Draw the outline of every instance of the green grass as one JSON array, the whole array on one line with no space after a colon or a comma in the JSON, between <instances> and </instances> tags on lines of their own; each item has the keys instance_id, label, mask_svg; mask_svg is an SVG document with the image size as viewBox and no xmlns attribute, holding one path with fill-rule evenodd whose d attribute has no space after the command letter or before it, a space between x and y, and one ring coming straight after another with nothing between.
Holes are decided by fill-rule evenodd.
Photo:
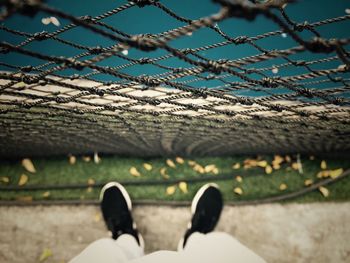
<instances>
[{"instance_id":1,"label":"green grass","mask_svg":"<svg viewBox=\"0 0 350 263\"><path fill-rule=\"evenodd\" d=\"M170 178L177 179L200 177L204 175L194 171L187 161L183 164L177 164L175 169L167 166L164 158L149 159L125 158L110 156L102 157L102 161L97 165L93 161L85 162L79 157L74 165L69 164L67 157L39 159L32 159L37 172L32 174L26 171L21 165L21 161L0 161L0 177L9 177L10 183L1 182L2 186L11 185L17 185L21 174L29 175L29 180L26 185L53 185L80 183L87 184L88 178L98 182L133 180L137 181L153 179L164 180L159 171L162 167L166 167ZM202 165L215 164L219 169L220 174L232 174L232 179L218 182L226 200L234 201L243 200L252 200L296 190L304 188L304 180L309 179L317 180L316 175L320 170L321 159L310 160L307 156L301 159L303 166L304 173L300 174L290 168L290 163L283 163L281 168L268 175L264 173L264 168L254 168L233 170L232 165L237 162L242 163L248 156L241 157L199 158L191 159ZM85 189L78 190L50 190L49 197L43 197L44 191L0 191L0 200L14 200L26 196L30 196L35 200L98 199L99 189ZM134 200L191 200L195 193L203 183L188 183L188 193L183 193L178 187L174 195L166 195L166 185L156 186L128 186L127 189ZM350 176L327 187L330 191L330 196L325 198L318 191L312 192L293 201L299 202L330 201L342 201L350 199ZM345 170L350 168L350 160L327 160L328 169L342 168ZM130 167L136 167L143 176L134 178L129 172ZM232 192L235 187L241 187L244 193L240 196ZM152 171L147 171L142 167L145 162L152 164ZM243 182L239 183L233 178L240 174L243 178ZM279 187L283 182L289 187L284 191L280 191ZM274 156L261 156L262 159L271 162ZM216 174L205 174L212 177L212 182L216 182ZM248 177L244 175L254 175Z\"/></svg>"}]
</instances>

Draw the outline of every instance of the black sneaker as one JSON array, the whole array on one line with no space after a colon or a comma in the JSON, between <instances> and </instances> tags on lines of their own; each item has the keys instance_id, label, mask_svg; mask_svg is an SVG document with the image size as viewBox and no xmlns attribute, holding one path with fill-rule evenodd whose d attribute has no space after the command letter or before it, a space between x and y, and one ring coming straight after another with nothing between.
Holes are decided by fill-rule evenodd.
<instances>
[{"instance_id":1,"label":"black sneaker","mask_svg":"<svg viewBox=\"0 0 350 263\"><path fill-rule=\"evenodd\" d=\"M179 251L183 250L189 237L192 233L197 232L205 234L213 231L216 225L219 220L223 206L223 201L221 193L216 184L212 183L208 183L200 188L193 199L191 207L192 219L184 236L180 241L178 247Z\"/></svg>"},{"instance_id":2,"label":"black sneaker","mask_svg":"<svg viewBox=\"0 0 350 263\"><path fill-rule=\"evenodd\" d=\"M131 212L132 210L132 204L129 195L124 187L120 184L116 182L110 182L105 185L102 189L100 195L101 208L104 219L108 229L112 234L112 239L117 239L120 235L125 234L129 234L134 236L140 246L144 248L144 242L142 237L138 231L136 225L133 221Z\"/></svg>"}]
</instances>

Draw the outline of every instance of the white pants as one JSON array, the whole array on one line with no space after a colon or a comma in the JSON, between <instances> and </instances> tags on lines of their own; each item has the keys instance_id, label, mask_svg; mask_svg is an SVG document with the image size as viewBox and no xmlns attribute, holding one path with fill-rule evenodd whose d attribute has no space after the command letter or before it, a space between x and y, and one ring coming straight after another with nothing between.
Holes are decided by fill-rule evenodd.
<instances>
[{"instance_id":1,"label":"white pants","mask_svg":"<svg viewBox=\"0 0 350 263\"><path fill-rule=\"evenodd\" d=\"M172 251L160 251L144 256L143 250L132 236L127 234L122 235L116 240L109 238L100 239L91 244L77 256L70 261L69 263L155 263L161 262L174 263L185 263L193 262L210 263L214 262L227 263L266 263L264 260L231 236L225 233L217 232L213 232L208 234L195 233L190 236L183 251L178 252Z\"/></svg>"}]
</instances>

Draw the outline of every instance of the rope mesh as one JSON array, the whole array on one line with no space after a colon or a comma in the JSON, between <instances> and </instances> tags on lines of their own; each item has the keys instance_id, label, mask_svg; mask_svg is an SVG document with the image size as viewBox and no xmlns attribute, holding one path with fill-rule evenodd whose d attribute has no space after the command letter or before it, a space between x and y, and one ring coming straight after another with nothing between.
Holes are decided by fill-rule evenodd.
<instances>
[{"instance_id":1,"label":"rope mesh","mask_svg":"<svg viewBox=\"0 0 350 263\"><path fill-rule=\"evenodd\" d=\"M190 19L180 15L160 1L152 0L137 0L128 2L97 16L74 16L67 10L60 10L40 0L13 1L1 1L0 30L2 35L12 36L0 42L0 156L47 155L98 152L137 156L182 155L215 155L298 152L303 153L315 153L350 152L349 94L350 88L350 54L347 50L350 40L349 35L322 37L320 29L325 26L344 27L350 21L350 15L334 17L310 23L306 21L296 22L287 13L290 1L217 0L220 9L217 13L197 19ZM137 8L141 9L142 15L147 16L154 9L181 26L157 33L130 34L107 20ZM56 30L31 33L7 25L9 20L30 17L30 22L36 19L38 12L59 18L68 23ZM259 27L259 18L269 20L274 30L251 36L232 36L220 27L225 22L234 28L236 21L252 21L251 26ZM194 38L203 30L215 34L220 41L214 43L209 37L206 44L194 48L177 46L175 42L185 38ZM74 41L64 36L75 29L83 29L93 39L104 39L109 45L87 45L83 42ZM226 48L234 52L243 47L254 49L256 54L234 58L221 57L217 58L205 54ZM293 45L282 46L278 49L268 48L264 41L281 36L291 38ZM45 42L49 46L60 45L63 55L51 54L34 46L39 42ZM15 57L20 57L24 63L28 57L36 63L25 65L15 63ZM142 74L131 74L132 70L139 72L141 67ZM118 61L111 66L107 61ZM281 71L294 74L280 74Z\"/></svg>"}]
</instances>

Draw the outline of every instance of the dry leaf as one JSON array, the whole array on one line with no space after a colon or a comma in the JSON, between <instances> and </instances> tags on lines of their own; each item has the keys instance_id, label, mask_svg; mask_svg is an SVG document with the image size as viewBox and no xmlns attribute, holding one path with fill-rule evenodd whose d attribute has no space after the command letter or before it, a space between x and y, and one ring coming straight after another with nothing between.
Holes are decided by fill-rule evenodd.
<instances>
[{"instance_id":1,"label":"dry leaf","mask_svg":"<svg viewBox=\"0 0 350 263\"><path fill-rule=\"evenodd\" d=\"M318 189L324 197L328 197L330 194L329 190L326 188L321 186L321 187L318 188Z\"/></svg>"},{"instance_id":2,"label":"dry leaf","mask_svg":"<svg viewBox=\"0 0 350 263\"><path fill-rule=\"evenodd\" d=\"M134 167L132 167L129 169L129 173L133 176L136 177L140 177L141 175L138 170Z\"/></svg>"},{"instance_id":3,"label":"dry leaf","mask_svg":"<svg viewBox=\"0 0 350 263\"><path fill-rule=\"evenodd\" d=\"M215 167L212 172L214 172L212 173L216 175L219 174L219 169Z\"/></svg>"},{"instance_id":4,"label":"dry leaf","mask_svg":"<svg viewBox=\"0 0 350 263\"><path fill-rule=\"evenodd\" d=\"M312 156L309 156L310 161L311 160L315 160L315 157L311 155Z\"/></svg>"},{"instance_id":5,"label":"dry leaf","mask_svg":"<svg viewBox=\"0 0 350 263\"><path fill-rule=\"evenodd\" d=\"M86 193L91 193L93 189L91 186L89 187L88 187L86 191L88 192Z\"/></svg>"},{"instance_id":6,"label":"dry leaf","mask_svg":"<svg viewBox=\"0 0 350 263\"><path fill-rule=\"evenodd\" d=\"M286 162L290 163L292 160L290 156L288 155L286 155L285 158Z\"/></svg>"},{"instance_id":7,"label":"dry leaf","mask_svg":"<svg viewBox=\"0 0 350 263\"><path fill-rule=\"evenodd\" d=\"M175 159L177 163L182 164L184 163L184 159L180 157L176 157L176 159Z\"/></svg>"},{"instance_id":8,"label":"dry leaf","mask_svg":"<svg viewBox=\"0 0 350 263\"><path fill-rule=\"evenodd\" d=\"M160 173L164 179L169 179L170 177L167 173L167 171L165 167L164 167L160 169Z\"/></svg>"},{"instance_id":9,"label":"dry leaf","mask_svg":"<svg viewBox=\"0 0 350 263\"><path fill-rule=\"evenodd\" d=\"M273 163L273 169L275 170L279 170L281 168L280 164L277 164Z\"/></svg>"},{"instance_id":10,"label":"dry leaf","mask_svg":"<svg viewBox=\"0 0 350 263\"><path fill-rule=\"evenodd\" d=\"M44 261L53 255L52 251L50 250L52 249L46 248L42 251L40 258L39 257L39 262L43 262Z\"/></svg>"},{"instance_id":11,"label":"dry leaf","mask_svg":"<svg viewBox=\"0 0 350 263\"><path fill-rule=\"evenodd\" d=\"M166 194L169 195L173 195L174 194L176 190L176 186L170 186L166 188Z\"/></svg>"},{"instance_id":12,"label":"dry leaf","mask_svg":"<svg viewBox=\"0 0 350 263\"><path fill-rule=\"evenodd\" d=\"M187 192L188 194L188 190L187 183L186 182L179 182L179 187L182 192L186 194Z\"/></svg>"},{"instance_id":13,"label":"dry leaf","mask_svg":"<svg viewBox=\"0 0 350 263\"><path fill-rule=\"evenodd\" d=\"M25 185L28 181L28 179L29 179L27 175L23 174L20 176L20 178L18 184L20 186L21 186Z\"/></svg>"},{"instance_id":14,"label":"dry leaf","mask_svg":"<svg viewBox=\"0 0 350 263\"><path fill-rule=\"evenodd\" d=\"M95 222L100 222L101 220L101 212L100 214L99 212L95 214L94 219Z\"/></svg>"},{"instance_id":15,"label":"dry leaf","mask_svg":"<svg viewBox=\"0 0 350 263\"><path fill-rule=\"evenodd\" d=\"M50 192L48 191L47 191L43 193L42 196L42 197L46 198L50 196Z\"/></svg>"},{"instance_id":16,"label":"dry leaf","mask_svg":"<svg viewBox=\"0 0 350 263\"><path fill-rule=\"evenodd\" d=\"M243 180L244 179L240 176L237 176L235 177L236 181L241 183Z\"/></svg>"},{"instance_id":17,"label":"dry leaf","mask_svg":"<svg viewBox=\"0 0 350 263\"><path fill-rule=\"evenodd\" d=\"M322 170L323 168L323 170L327 169L327 164L325 160L322 160L320 166Z\"/></svg>"},{"instance_id":18,"label":"dry leaf","mask_svg":"<svg viewBox=\"0 0 350 263\"><path fill-rule=\"evenodd\" d=\"M85 162L90 162L91 161L91 157L89 156L82 156L82 160Z\"/></svg>"},{"instance_id":19,"label":"dry leaf","mask_svg":"<svg viewBox=\"0 0 350 263\"><path fill-rule=\"evenodd\" d=\"M16 199L17 201L26 202L31 202L33 201L33 197L31 196L17 196Z\"/></svg>"},{"instance_id":20,"label":"dry leaf","mask_svg":"<svg viewBox=\"0 0 350 263\"><path fill-rule=\"evenodd\" d=\"M91 178L90 177L87 181L87 184L90 185L94 185L95 184L95 180Z\"/></svg>"},{"instance_id":21,"label":"dry leaf","mask_svg":"<svg viewBox=\"0 0 350 263\"><path fill-rule=\"evenodd\" d=\"M193 170L202 174L205 172L204 168L200 165L199 164L195 164L193 167Z\"/></svg>"},{"instance_id":22,"label":"dry leaf","mask_svg":"<svg viewBox=\"0 0 350 263\"><path fill-rule=\"evenodd\" d=\"M151 171L153 167L152 166L152 165L148 163L144 163L143 166L147 171Z\"/></svg>"},{"instance_id":23,"label":"dry leaf","mask_svg":"<svg viewBox=\"0 0 350 263\"><path fill-rule=\"evenodd\" d=\"M343 173L343 169L342 168L338 168L340 169L332 170L329 172L329 176L332 178L335 178L339 176Z\"/></svg>"},{"instance_id":24,"label":"dry leaf","mask_svg":"<svg viewBox=\"0 0 350 263\"><path fill-rule=\"evenodd\" d=\"M94 155L94 163L99 164L101 162L101 158L99 156L97 152L95 152Z\"/></svg>"},{"instance_id":25,"label":"dry leaf","mask_svg":"<svg viewBox=\"0 0 350 263\"><path fill-rule=\"evenodd\" d=\"M237 188L234 188L234 193L239 194L237 195L242 195L243 194L243 190L239 187L235 187Z\"/></svg>"},{"instance_id":26,"label":"dry leaf","mask_svg":"<svg viewBox=\"0 0 350 263\"><path fill-rule=\"evenodd\" d=\"M76 162L76 157L72 155L70 155L69 158L69 164L74 165Z\"/></svg>"},{"instance_id":27,"label":"dry leaf","mask_svg":"<svg viewBox=\"0 0 350 263\"><path fill-rule=\"evenodd\" d=\"M236 163L231 167L234 169L240 169L240 163Z\"/></svg>"},{"instance_id":28,"label":"dry leaf","mask_svg":"<svg viewBox=\"0 0 350 263\"><path fill-rule=\"evenodd\" d=\"M313 184L313 180L309 179L308 179L304 181L304 185L307 186L309 186Z\"/></svg>"},{"instance_id":29,"label":"dry leaf","mask_svg":"<svg viewBox=\"0 0 350 263\"><path fill-rule=\"evenodd\" d=\"M280 190L282 191L287 189L287 185L284 183L282 183L279 187Z\"/></svg>"},{"instance_id":30,"label":"dry leaf","mask_svg":"<svg viewBox=\"0 0 350 263\"><path fill-rule=\"evenodd\" d=\"M213 171L213 169L214 171L216 167L215 164L209 164L211 165L206 165L204 168L204 172L207 173L209 173Z\"/></svg>"},{"instance_id":31,"label":"dry leaf","mask_svg":"<svg viewBox=\"0 0 350 263\"><path fill-rule=\"evenodd\" d=\"M189 160L188 163L190 166L195 166L197 163L195 161Z\"/></svg>"},{"instance_id":32,"label":"dry leaf","mask_svg":"<svg viewBox=\"0 0 350 263\"><path fill-rule=\"evenodd\" d=\"M259 161L255 164L258 164L256 165L263 168L267 167L268 164L267 161L263 160L264 161Z\"/></svg>"},{"instance_id":33,"label":"dry leaf","mask_svg":"<svg viewBox=\"0 0 350 263\"><path fill-rule=\"evenodd\" d=\"M9 181L9 177L0 177L0 181L6 184L9 183L10 179Z\"/></svg>"},{"instance_id":34,"label":"dry leaf","mask_svg":"<svg viewBox=\"0 0 350 263\"><path fill-rule=\"evenodd\" d=\"M22 165L28 172L35 173L36 171L36 170L31 160L27 158L22 160Z\"/></svg>"},{"instance_id":35,"label":"dry leaf","mask_svg":"<svg viewBox=\"0 0 350 263\"><path fill-rule=\"evenodd\" d=\"M328 170L323 170L325 171L321 171L317 174L317 178L326 178L330 176L330 171Z\"/></svg>"},{"instance_id":36,"label":"dry leaf","mask_svg":"<svg viewBox=\"0 0 350 263\"><path fill-rule=\"evenodd\" d=\"M167 159L166 162L167 165L172 168L176 168L176 166L174 162L170 159Z\"/></svg>"},{"instance_id":37,"label":"dry leaf","mask_svg":"<svg viewBox=\"0 0 350 263\"><path fill-rule=\"evenodd\" d=\"M265 173L267 174L271 174L273 171L272 167L269 165L268 164L265 168Z\"/></svg>"},{"instance_id":38,"label":"dry leaf","mask_svg":"<svg viewBox=\"0 0 350 263\"><path fill-rule=\"evenodd\" d=\"M299 163L295 162L291 164L292 169L297 170L299 170Z\"/></svg>"}]
</instances>

